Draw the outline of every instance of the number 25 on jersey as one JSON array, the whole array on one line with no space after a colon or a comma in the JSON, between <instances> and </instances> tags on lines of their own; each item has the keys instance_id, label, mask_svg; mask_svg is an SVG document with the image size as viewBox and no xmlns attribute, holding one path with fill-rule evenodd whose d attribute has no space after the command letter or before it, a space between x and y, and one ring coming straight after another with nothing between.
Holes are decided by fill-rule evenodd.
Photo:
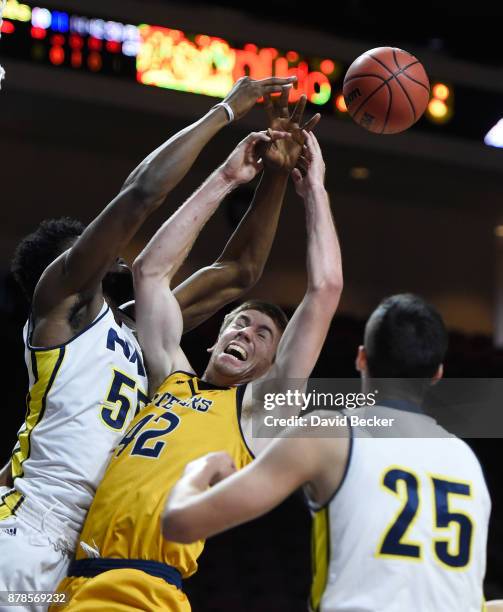
<instances>
[{"instance_id":1,"label":"number 25 on jersey","mask_svg":"<svg viewBox=\"0 0 503 612\"><path fill-rule=\"evenodd\" d=\"M449 570L462 570L469 564L474 526L471 516L459 510L454 511L452 507L456 498L470 499L471 495L471 484L453 481L441 476L428 475L432 492L431 526L433 555L436 562ZM421 480L410 470L399 467L391 467L384 472L381 483L385 491L394 495L401 502L398 511L385 531L378 546L376 553L377 557L421 560L424 543L408 540L408 533L418 518L429 520L422 515L429 510L421 507Z\"/></svg>"}]
</instances>

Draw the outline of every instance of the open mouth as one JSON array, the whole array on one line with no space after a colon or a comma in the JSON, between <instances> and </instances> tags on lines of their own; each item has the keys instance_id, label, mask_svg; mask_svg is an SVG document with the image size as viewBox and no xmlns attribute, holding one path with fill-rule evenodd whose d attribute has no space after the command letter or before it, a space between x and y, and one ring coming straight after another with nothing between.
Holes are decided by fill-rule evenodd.
<instances>
[{"instance_id":1,"label":"open mouth","mask_svg":"<svg viewBox=\"0 0 503 612\"><path fill-rule=\"evenodd\" d=\"M230 343L224 351L224 353L233 357L238 360L243 362L247 360L248 354L245 349L238 345L234 343Z\"/></svg>"}]
</instances>

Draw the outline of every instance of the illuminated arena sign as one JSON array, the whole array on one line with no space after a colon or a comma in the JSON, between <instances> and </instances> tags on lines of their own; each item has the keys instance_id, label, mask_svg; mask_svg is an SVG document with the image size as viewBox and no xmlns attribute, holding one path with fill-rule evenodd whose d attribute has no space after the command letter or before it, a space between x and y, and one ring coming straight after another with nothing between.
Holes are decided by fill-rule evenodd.
<instances>
[{"instance_id":1,"label":"illuminated arena sign","mask_svg":"<svg viewBox=\"0 0 503 612\"><path fill-rule=\"evenodd\" d=\"M247 74L253 78L264 78L273 74L277 76L295 75L299 78L291 98L293 102L304 92L312 104L327 105L332 97L333 85L341 76L341 65L330 59L307 60L294 51L283 52L274 48L260 48L253 44L233 45L224 39L203 34L191 35L178 30L144 24L139 26L122 22L84 16L38 6L33 8L16 0L7 0L2 31L7 35L2 50L5 54L57 66L129 77L135 76L139 83L199 94L223 98L238 78ZM27 37L33 42L29 51L26 44Z\"/></svg>"},{"instance_id":2,"label":"illuminated arena sign","mask_svg":"<svg viewBox=\"0 0 503 612\"><path fill-rule=\"evenodd\" d=\"M295 51L281 52L275 48L261 48L249 43L240 48L223 39L206 35L190 36L179 30L146 25L140 26L141 43L137 59L137 77L140 83L223 98L231 88L234 82L241 77L247 75L255 79L265 78L271 75L280 77L297 75L297 84L291 95L290 101L296 101L302 94L306 94L310 102L319 105L326 105L331 98L332 92L331 80L340 77L341 65L329 59L315 60L305 60Z\"/></svg>"},{"instance_id":3,"label":"illuminated arena sign","mask_svg":"<svg viewBox=\"0 0 503 612\"><path fill-rule=\"evenodd\" d=\"M36 6L15 0L6 0L0 50L3 56L77 71L106 75L146 85L220 98L226 95L236 80L245 75L257 79L272 76L297 76L297 83L289 96L292 102L305 93L309 101L325 113L348 118L342 92L342 82L347 66L334 58L304 56L297 51L258 46L250 42L238 42L207 34L192 34L176 29L145 24L132 24L121 21L76 14L58 7ZM453 113L454 90L452 85L439 84L449 93L447 98L432 99L426 115L428 122L423 121L413 129L445 132L461 135L467 122L460 112ZM456 108L468 107L476 92L470 91L464 92L460 86L456 91ZM482 138L490 126L476 124L466 136L470 138ZM489 108L486 123L498 119L495 109ZM468 94L462 101L460 93ZM496 105L500 112L499 97Z\"/></svg>"}]
</instances>

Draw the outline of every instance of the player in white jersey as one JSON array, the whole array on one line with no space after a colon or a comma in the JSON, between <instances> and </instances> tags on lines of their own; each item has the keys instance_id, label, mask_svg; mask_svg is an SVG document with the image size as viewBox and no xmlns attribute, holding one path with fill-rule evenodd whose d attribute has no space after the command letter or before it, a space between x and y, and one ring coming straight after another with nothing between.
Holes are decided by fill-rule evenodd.
<instances>
[{"instance_id":1,"label":"player in white jersey","mask_svg":"<svg viewBox=\"0 0 503 612\"><path fill-rule=\"evenodd\" d=\"M163 535L173 541L190 542L211 536L268 512L299 487L303 486L313 514L313 540L314 570L310 609L328 612L481 612L482 608L490 500L481 467L468 445L439 427L433 419L422 412L420 407L427 385L440 379L448 338L440 314L418 297L400 294L383 301L367 322L364 344L359 350L356 364L363 377L363 392L373 389L379 378L401 378L401 382L385 389L389 398L380 405L341 414L328 410L309 413L305 425L285 431L254 463L228 478L235 469L226 453L210 454L188 465L184 476L171 492L163 520ZM381 429L378 435L333 418L354 415L395 421L388 435ZM312 416L333 421L312 421ZM209 489L210 483L226 479Z\"/></svg>"},{"instance_id":2,"label":"player in white jersey","mask_svg":"<svg viewBox=\"0 0 503 612\"><path fill-rule=\"evenodd\" d=\"M117 257L148 216L156 209L189 169L206 143L233 118L239 118L252 108L259 97L272 92L282 92L287 98L290 79L268 79L256 81L246 78L237 83L222 105L217 105L200 120L178 133L146 158L128 178L119 194L87 228L69 219L44 222L35 233L26 238L17 250L12 269L31 303L31 318L25 329L26 357L30 382L25 420L10 462L0 473L0 590L52 590L65 573L83 521L111 452L129 422L147 399L147 383L140 348L132 332L132 321L117 306L132 295L132 273ZM215 265L201 270L179 287L176 294L184 313L185 329L190 329L228 302L238 297L259 278L272 243L287 178L272 168L264 176L248 213ZM220 169L226 188L222 193L204 192L203 197L221 197L234 187L232 169L246 157L254 157L258 143L288 135L258 133L242 142Z\"/></svg>"}]
</instances>

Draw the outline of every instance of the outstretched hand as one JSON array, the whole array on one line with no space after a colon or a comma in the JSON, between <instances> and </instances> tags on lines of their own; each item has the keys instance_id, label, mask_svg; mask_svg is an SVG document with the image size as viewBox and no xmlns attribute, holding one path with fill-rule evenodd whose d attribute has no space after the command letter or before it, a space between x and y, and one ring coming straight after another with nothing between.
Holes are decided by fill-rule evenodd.
<instances>
[{"instance_id":1,"label":"outstretched hand","mask_svg":"<svg viewBox=\"0 0 503 612\"><path fill-rule=\"evenodd\" d=\"M292 177L297 194L305 198L308 191L318 187L324 187L325 169L325 164L320 146L315 136L312 132L305 132L305 137L306 141L302 155L298 158L297 166L292 171Z\"/></svg>"},{"instance_id":2,"label":"outstretched hand","mask_svg":"<svg viewBox=\"0 0 503 612\"><path fill-rule=\"evenodd\" d=\"M266 79L254 80L246 76L238 80L223 101L231 107L234 114L234 118L238 119L245 115L255 104L258 99L266 95L273 93L288 92L296 80L295 76L283 78L271 77Z\"/></svg>"},{"instance_id":3,"label":"outstretched hand","mask_svg":"<svg viewBox=\"0 0 503 612\"><path fill-rule=\"evenodd\" d=\"M263 167L264 163L262 157L263 151L261 145L265 145L274 144L282 140L290 140L292 135L285 131L273 130L269 130L266 132L253 132L240 142L224 163L221 169L225 180L234 184L242 184L251 181Z\"/></svg>"},{"instance_id":4,"label":"outstretched hand","mask_svg":"<svg viewBox=\"0 0 503 612\"><path fill-rule=\"evenodd\" d=\"M318 113L302 126L307 99L305 95L301 96L290 115L288 105L289 89L283 89L280 96L273 97L267 92L264 96L264 107L268 118L270 130L276 130L291 133L291 139L277 139L264 148L264 164L268 167L290 173L296 165L306 138L305 134L314 129L322 116Z\"/></svg>"}]
</instances>

